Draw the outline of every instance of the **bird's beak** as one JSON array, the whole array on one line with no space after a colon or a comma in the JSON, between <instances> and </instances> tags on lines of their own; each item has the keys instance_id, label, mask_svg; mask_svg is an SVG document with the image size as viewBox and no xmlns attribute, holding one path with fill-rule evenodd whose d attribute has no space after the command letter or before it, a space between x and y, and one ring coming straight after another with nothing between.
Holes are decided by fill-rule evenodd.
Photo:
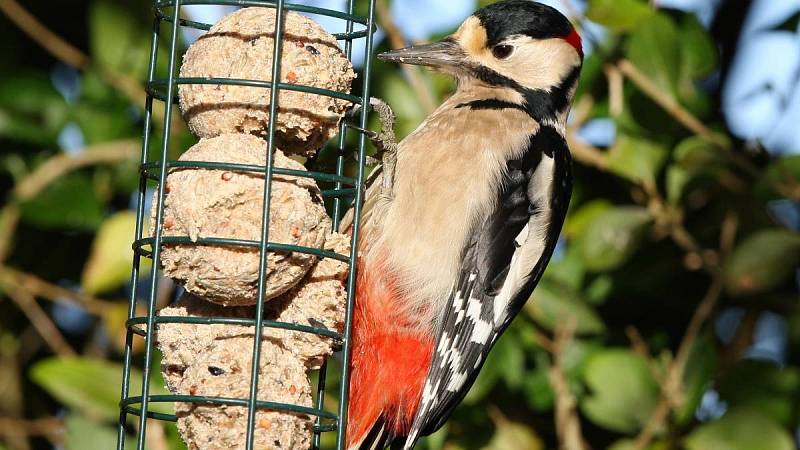
<instances>
[{"instance_id":1,"label":"bird's beak","mask_svg":"<svg viewBox=\"0 0 800 450\"><path fill-rule=\"evenodd\" d=\"M440 68L453 67L459 66L464 62L466 55L457 42L451 38L447 38L441 41L433 43L413 46L389 51L376 55L380 60Z\"/></svg>"}]
</instances>

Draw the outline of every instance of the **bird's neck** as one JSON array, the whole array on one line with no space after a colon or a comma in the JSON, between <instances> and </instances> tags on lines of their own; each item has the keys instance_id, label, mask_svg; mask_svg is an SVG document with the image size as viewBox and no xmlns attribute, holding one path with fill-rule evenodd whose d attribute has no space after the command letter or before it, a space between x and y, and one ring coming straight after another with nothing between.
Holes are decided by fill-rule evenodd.
<instances>
[{"instance_id":1,"label":"bird's neck","mask_svg":"<svg viewBox=\"0 0 800 450\"><path fill-rule=\"evenodd\" d=\"M523 110L532 118L541 124L549 124L561 128L565 126L580 72L579 65L566 74L558 84L547 88L527 88L510 80L506 80L502 83L491 83L484 80L472 77L459 78L457 89L453 96L442 105L443 109L463 107L469 105L481 105L481 107L492 108L514 107Z\"/></svg>"}]
</instances>

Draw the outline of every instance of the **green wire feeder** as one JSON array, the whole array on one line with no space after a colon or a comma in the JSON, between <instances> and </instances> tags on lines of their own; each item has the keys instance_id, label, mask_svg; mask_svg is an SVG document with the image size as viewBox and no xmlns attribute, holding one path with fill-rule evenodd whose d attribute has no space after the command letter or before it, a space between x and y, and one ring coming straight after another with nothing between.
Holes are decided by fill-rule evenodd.
<instances>
[{"instance_id":1,"label":"green wire feeder","mask_svg":"<svg viewBox=\"0 0 800 450\"><path fill-rule=\"evenodd\" d=\"M131 284L135 286L140 277L141 257L160 260L162 246L166 244L198 245L258 248L260 256L257 299L253 318L227 317L181 317L156 315L156 300L159 294L159 264L151 264L145 316L137 316L137 290L132 288L129 303L118 431L117 450L125 449L128 430L135 430L136 450L145 450L148 419L176 422L176 415L163 413L163 408L154 408L152 404L177 402L247 408L246 450L253 450L257 411L264 410L305 414L316 417L312 448L319 448L323 432L336 432L336 449L344 450L349 377L350 337L355 278L356 245L365 179L368 108L359 108L357 124L349 127L342 122L335 142L338 152L334 173L295 170L273 167L278 96L281 90L302 92L345 100L359 106L369 104L374 25L374 0L366 0L366 16L356 15L354 0L347 0L346 12L287 3L283 1L231 0L154 1L154 21L146 89L143 145L140 166L136 229L133 244L134 254ZM327 363L322 365L319 374L315 407L260 401L256 398L259 379L259 364L251 364L248 394L245 398L229 398L194 395L151 395L149 387L154 367L154 330L157 324L232 325L289 330L332 338L341 344L341 373L337 396L340 401L336 413L325 410ZM244 86L269 89L270 101L266 144L268 157L263 166L215 162L170 161L168 157L171 134L170 121L179 84L208 84ZM274 8L277 12L271 81L209 78L177 78L179 59L179 31L182 26L207 31L212 25L180 18L180 7L189 5L210 5L257 6ZM202 238L192 241L189 236L162 236L164 220L165 183L170 168L213 169L264 174L264 189L261 240ZM347 297L344 329L342 333L319 327L264 320L265 269L268 251L299 252L348 263L346 287ZM279 82L284 10L330 17L344 22L346 31L334 34L335 38L344 42L344 54L352 61L354 40L365 39L363 64L359 78L362 84L360 96L307 86ZM332 229L337 232L344 212L352 206L354 219L350 228L350 254L346 255L327 250L269 242L270 197L273 175L288 175L332 183L335 188L323 191L322 196L332 200ZM344 176L345 160L354 150L345 150L346 132L351 128L358 132L356 177ZM150 238L145 228L147 191L156 182L154 235ZM153 101L165 102L165 118L158 131L153 129ZM168 49L168 70L166 74L156 74L158 50L165 42ZM251 361L260 361L263 333L253 331ZM142 368L141 392L132 392L131 369L136 365ZM133 354L134 339L144 338L144 353L140 362ZM129 420L129 414L139 419ZM161 136L160 142L153 136ZM150 147L158 144L157 150Z\"/></svg>"}]
</instances>

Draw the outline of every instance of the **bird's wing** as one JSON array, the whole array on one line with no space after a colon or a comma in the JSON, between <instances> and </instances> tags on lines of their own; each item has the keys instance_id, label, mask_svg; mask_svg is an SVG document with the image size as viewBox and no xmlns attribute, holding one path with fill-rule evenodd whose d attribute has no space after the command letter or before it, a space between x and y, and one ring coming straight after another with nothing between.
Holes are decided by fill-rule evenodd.
<instances>
[{"instance_id":1,"label":"bird's wing","mask_svg":"<svg viewBox=\"0 0 800 450\"><path fill-rule=\"evenodd\" d=\"M472 385L489 351L531 294L553 252L566 212L571 191L570 158L564 139L556 130L543 126L531 140L529 148L519 159L508 162L508 172L498 192L496 207L476 229L464 250L459 278L452 291L438 331L437 342L415 419L404 445L405 450L412 448L420 435L432 433L443 424Z\"/></svg>"}]
</instances>

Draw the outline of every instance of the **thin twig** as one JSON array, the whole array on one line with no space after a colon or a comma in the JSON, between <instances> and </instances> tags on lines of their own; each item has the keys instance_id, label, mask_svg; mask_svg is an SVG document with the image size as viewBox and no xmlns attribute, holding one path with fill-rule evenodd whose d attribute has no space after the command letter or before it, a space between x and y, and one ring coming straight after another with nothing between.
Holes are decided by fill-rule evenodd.
<instances>
[{"instance_id":1,"label":"thin twig","mask_svg":"<svg viewBox=\"0 0 800 450\"><path fill-rule=\"evenodd\" d=\"M68 172L87 166L111 163L116 163L123 160L135 158L138 154L141 145L139 140L134 139L118 140L86 147L82 152L57 154L50 158L33 172L18 183L14 191L16 199L22 201L30 199L40 192L48 185Z\"/></svg>"},{"instance_id":2,"label":"thin twig","mask_svg":"<svg viewBox=\"0 0 800 450\"><path fill-rule=\"evenodd\" d=\"M637 437L633 447L634 450L643 450L651 442L657 431L663 427L672 409L681 404L684 398L682 386L682 380L688 359L693 346L697 339L703 326L715 309L721 297L723 285L723 278L719 272L713 278L710 287L695 311L677 351L676 356L668 368L666 376L662 386L660 400L646 425Z\"/></svg>"},{"instance_id":3,"label":"thin twig","mask_svg":"<svg viewBox=\"0 0 800 450\"><path fill-rule=\"evenodd\" d=\"M679 122L691 131L712 143L723 148L727 147L727 143L703 124L703 123L676 101L672 96L665 92L628 60L623 59L617 62L617 66L622 73L626 76L641 90Z\"/></svg>"},{"instance_id":4,"label":"thin twig","mask_svg":"<svg viewBox=\"0 0 800 450\"><path fill-rule=\"evenodd\" d=\"M36 301L35 297L28 292L15 286L5 285L2 287L7 295L28 318L30 322L48 345L56 354L62 357L73 357L78 355L68 343L51 319Z\"/></svg>"},{"instance_id":5,"label":"thin twig","mask_svg":"<svg viewBox=\"0 0 800 450\"><path fill-rule=\"evenodd\" d=\"M17 2L14 0L0 0L0 10L14 23L33 40L40 45L48 52L67 64L79 69L86 69L91 62L90 58L80 50L69 43L43 25L40 21Z\"/></svg>"},{"instance_id":6,"label":"thin twig","mask_svg":"<svg viewBox=\"0 0 800 450\"><path fill-rule=\"evenodd\" d=\"M16 230L16 227L20 219L21 213L19 206L15 203L10 202L0 210L0 263L5 260L9 253L12 242L12 238Z\"/></svg>"},{"instance_id":7,"label":"thin twig","mask_svg":"<svg viewBox=\"0 0 800 450\"><path fill-rule=\"evenodd\" d=\"M606 153L595 147L582 141L570 129L566 135L566 139L571 153L575 160L585 165L594 167L600 170L606 170L608 166L608 161Z\"/></svg>"},{"instance_id":8,"label":"thin twig","mask_svg":"<svg viewBox=\"0 0 800 450\"><path fill-rule=\"evenodd\" d=\"M435 110L437 101L432 91L427 84L424 79L420 68L411 66L405 64L401 64L401 70L402 70L420 102L426 114L429 114ZM379 22L388 36L390 44L393 49L401 48L406 46L406 42L402 32L394 21L389 8L385 0L378 0L376 4L378 19Z\"/></svg>"},{"instance_id":9,"label":"thin twig","mask_svg":"<svg viewBox=\"0 0 800 450\"><path fill-rule=\"evenodd\" d=\"M625 327L625 332L631 343L631 346L634 352L648 362L648 367L654 378L659 379L663 375L655 361L653 361L648 344L636 327L629 325Z\"/></svg>"},{"instance_id":10,"label":"thin twig","mask_svg":"<svg viewBox=\"0 0 800 450\"><path fill-rule=\"evenodd\" d=\"M555 416L556 428L561 450L584 450L588 448L582 434L581 426L576 409L577 402L569 387L568 381L563 368L563 357L566 347L573 339L576 327L576 321L572 319L556 330L553 353L553 364L549 373L550 382L555 395Z\"/></svg>"},{"instance_id":11,"label":"thin twig","mask_svg":"<svg viewBox=\"0 0 800 450\"><path fill-rule=\"evenodd\" d=\"M609 103L609 111L612 117L617 117L621 115L624 110L624 92L623 88L624 84L624 78L620 70L614 64L605 64L604 69L608 83Z\"/></svg>"},{"instance_id":12,"label":"thin twig","mask_svg":"<svg viewBox=\"0 0 800 450\"><path fill-rule=\"evenodd\" d=\"M606 170L608 162L606 153L599 149L581 140L577 135L578 130L582 127L589 118L595 101L591 95L586 94L576 103L572 109L566 135L566 139L572 155L576 161L586 165L595 167L601 170Z\"/></svg>"},{"instance_id":13,"label":"thin twig","mask_svg":"<svg viewBox=\"0 0 800 450\"><path fill-rule=\"evenodd\" d=\"M142 84L132 77L110 69L99 67L93 63L90 57L58 35L53 32L15 0L0 0L0 10L30 38L41 46L55 58L69 65L81 70L95 70L102 79L124 94L136 106L143 108L147 94ZM153 108L153 116L156 121L163 121L163 111ZM179 123L176 112L171 123Z\"/></svg>"},{"instance_id":14,"label":"thin twig","mask_svg":"<svg viewBox=\"0 0 800 450\"><path fill-rule=\"evenodd\" d=\"M537 344L550 354L556 353L556 349L554 341L544 334L538 330L534 328L533 331L533 337Z\"/></svg>"},{"instance_id":15,"label":"thin twig","mask_svg":"<svg viewBox=\"0 0 800 450\"><path fill-rule=\"evenodd\" d=\"M736 333L724 350L721 352L718 372L723 373L739 360L746 350L750 348L752 344L758 320L761 316L762 310L754 308L750 308L746 312L736 328Z\"/></svg>"},{"instance_id":16,"label":"thin twig","mask_svg":"<svg viewBox=\"0 0 800 450\"><path fill-rule=\"evenodd\" d=\"M29 420L10 417L0 417L0 435L8 437L26 438L33 437L45 437L55 446L59 446L63 443L65 430L63 420L55 417L42 418Z\"/></svg>"},{"instance_id":17,"label":"thin twig","mask_svg":"<svg viewBox=\"0 0 800 450\"><path fill-rule=\"evenodd\" d=\"M570 121L567 126L576 131L585 124L586 121L591 117L591 113L595 103L594 98L588 94L584 94L574 105L571 109L569 117Z\"/></svg>"},{"instance_id":18,"label":"thin twig","mask_svg":"<svg viewBox=\"0 0 800 450\"><path fill-rule=\"evenodd\" d=\"M729 210L726 214L721 225L720 240L720 257L723 258L727 257L733 250L738 229L739 219L735 211Z\"/></svg>"},{"instance_id":19,"label":"thin twig","mask_svg":"<svg viewBox=\"0 0 800 450\"><path fill-rule=\"evenodd\" d=\"M51 157L34 171L22 179L15 188L13 201L9 202L0 212L0 265L8 255L15 230L20 217L18 202L28 200L36 196L51 183L69 172L88 166L114 163L135 158L139 151L140 144L138 140L128 139L98 144L87 147L82 152L71 154L58 154Z\"/></svg>"},{"instance_id":20,"label":"thin twig","mask_svg":"<svg viewBox=\"0 0 800 450\"><path fill-rule=\"evenodd\" d=\"M80 306L92 315L99 316L103 315L110 307L109 303L85 294L78 292L53 284L30 273L22 272L6 266L0 266L0 282L7 284L15 285L27 291L34 296L58 303L68 303Z\"/></svg>"}]
</instances>

